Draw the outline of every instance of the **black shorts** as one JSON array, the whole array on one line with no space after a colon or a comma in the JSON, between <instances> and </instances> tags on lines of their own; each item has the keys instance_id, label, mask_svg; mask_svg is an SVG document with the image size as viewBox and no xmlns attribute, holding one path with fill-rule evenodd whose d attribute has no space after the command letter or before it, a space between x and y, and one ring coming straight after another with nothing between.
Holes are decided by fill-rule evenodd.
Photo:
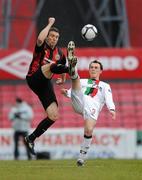
<instances>
[{"instance_id":1,"label":"black shorts","mask_svg":"<svg viewBox=\"0 0 142 180\"><path fill-rule=\"evenodd\" d=\"M28 84L30 88L39 98L45 110L46 110L49 105L53 102L56 102L57 104L58 106L58 104L55 93L54 94L54 90L51 80L46 78L43 74L41 70L41 66L32 76L26 76L26 79Z\"/></svg>"}]
</instances>

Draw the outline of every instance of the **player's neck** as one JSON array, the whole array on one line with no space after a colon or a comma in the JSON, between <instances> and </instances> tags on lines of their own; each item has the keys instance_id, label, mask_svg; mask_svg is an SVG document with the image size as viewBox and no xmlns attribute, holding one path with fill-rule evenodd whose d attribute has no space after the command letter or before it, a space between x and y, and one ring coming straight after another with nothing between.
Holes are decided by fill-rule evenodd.
<instances>
[{"instance_id":1,"label":"player's neck","mask_svg":"<svg viewBox=\"0 0 142 180\"><path fill-rule=\"evenodd\" d=\"M90 78L91 79L95 81L99 81L99 78L95 77L97 78L92 78L94 77Z\"/></svg>"}]
</instances>

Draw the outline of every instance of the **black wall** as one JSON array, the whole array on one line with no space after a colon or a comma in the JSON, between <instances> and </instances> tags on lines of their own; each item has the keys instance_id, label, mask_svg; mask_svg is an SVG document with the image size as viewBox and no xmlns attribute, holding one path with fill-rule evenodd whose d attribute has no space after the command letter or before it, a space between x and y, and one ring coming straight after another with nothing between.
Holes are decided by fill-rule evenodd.
<instances>
[{"instance_id":1,"label":"black wall","mask_svg":"<svg viewBox=\"0 0 142 180\"><path fill-rule=\"evenodd\" d=\"M51 16L56 18L56 21L55 26L59 28L61 36L60 39L59 44L61 47L65 47L70 40L74 40L76 44L76 46L80 47L87 46L92 47L96 46L97 47L106 46L100 33L98 36L94 41L90 42L85 41L81 36L81 31L82 27L86 24L93 24L97 27L98 26L92 22L94 21L84 22L84 20L82 16L81 16L79 11L76 5L75 1L81 1L83 9L85 10L88 9L87 5L86 0L46 0L43 8L42 9L42 10L37 23L37 33L39 33L40 32L42 28L46 26L48 21L48 17L52 17Z\"/></svg>"}]
</instances>

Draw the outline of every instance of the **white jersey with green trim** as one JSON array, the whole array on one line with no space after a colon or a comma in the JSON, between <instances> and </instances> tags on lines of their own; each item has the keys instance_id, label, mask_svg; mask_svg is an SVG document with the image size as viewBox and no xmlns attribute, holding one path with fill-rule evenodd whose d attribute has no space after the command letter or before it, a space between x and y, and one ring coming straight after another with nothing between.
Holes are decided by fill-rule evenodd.
<instances>
[{"instance_id":1,"label":"white jersey with green trim","mask_svg":"<svg viewBox=\"0 0 142 180\"><path fill-rule=\"evenodd\" d=\"M80 79L81 87L82 87L82 91L84 95L84 96L88 96L88 99L93 100L98 107L98 110L101 111L102 107L103 107L105 103L107 107L110 110L115 110L115 105L113 100L112 91L110 85L107 83L102 81L98 81L90 79ZM69 97L71 97L71 89L69 89L67 95Z\"/></svg>"}]
</instances>

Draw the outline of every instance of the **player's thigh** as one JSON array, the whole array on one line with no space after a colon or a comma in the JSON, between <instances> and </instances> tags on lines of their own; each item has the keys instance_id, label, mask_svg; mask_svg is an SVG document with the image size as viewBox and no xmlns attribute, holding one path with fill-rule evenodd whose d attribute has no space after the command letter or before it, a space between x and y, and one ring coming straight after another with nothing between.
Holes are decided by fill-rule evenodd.
<instances>
[{"instance_id":1,"label":"player's thigh","mask_svg":"<svg viewBox=\"0 0 142 180\"><path fill-rule=\"evenodd\" d=\"M83 114L84 102L83 98L84 100L83 93L79 90L80 91L76 90L72 90L71 95L72 104L73 108L75 111L76 112L80 114Z\"/></svg>"},{"instance_id":2,"label":"player's thigh","mask_svg":"<svg viewBox=\"0 0 142 180\"><path fill-rule=\"evenodd\" d=\"M47 107L46 112L47 114L50 119L55 121L56 120L59 118L59 110L56 102L53 102Z\"/></svg>"},{"instance_id":3,"label":"player's thigh","mask_svg":"<svg viewBox=\"0 0 142 180\"><path fill-rule=\"evenodd\" d=\"M50 79L51 78L53 74L50 70L50 68L51 64L45 64L47 65L43 65L41 68L42 72L43 73L45 77Z\"/></svg>"}]
</instances>

